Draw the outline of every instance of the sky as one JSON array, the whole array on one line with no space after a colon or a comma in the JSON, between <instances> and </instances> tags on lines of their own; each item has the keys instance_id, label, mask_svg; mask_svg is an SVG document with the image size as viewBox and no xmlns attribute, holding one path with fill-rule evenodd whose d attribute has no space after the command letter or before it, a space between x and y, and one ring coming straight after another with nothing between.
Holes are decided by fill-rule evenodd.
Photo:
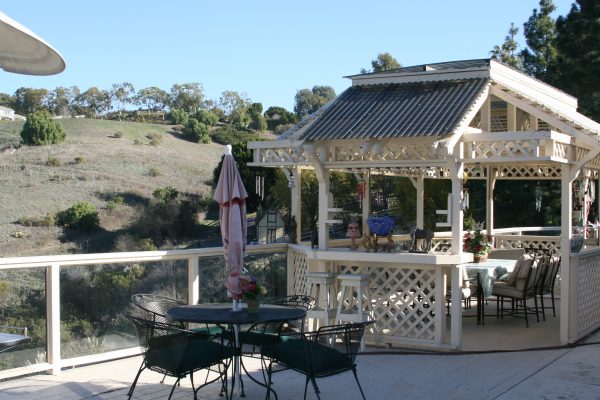
<instances>
[{"instance_id":1,"label":"sky","mask_svg":"<svg viewBox=\"0 0 600 400\"><path fill-rule=\"evenodd\" d=\"M265 110L271 106L281 106L293 112L295 92L318 85L332 86L338 94L350 86L350 80L343 77L359 73L362 68L368 68L379 53L388 52L405 66L447 61L486 58L495 44L502 44L512 21L520 28L518 40L523 47L522 25L539 5L539 0L427 0L366 1L344 0L304 0L300 1L234 0L205 1L201 0L104 0L100 1L84 0L0 0L0 10L44 39L63 55L67 69L58 75L39 77L0 72L0 92L12 94L20 87L53 89L59 86L78 86L83 91L93 86L109 90L114 83L131 82L137 90L155 85L168 91L172 85L193 82L201 82L206 98L217 100L226 89L246 93L253 102L261 102ZM557 10L554 16L567 14L573 0L554 0Z\"/></svg>"}]
</instances>

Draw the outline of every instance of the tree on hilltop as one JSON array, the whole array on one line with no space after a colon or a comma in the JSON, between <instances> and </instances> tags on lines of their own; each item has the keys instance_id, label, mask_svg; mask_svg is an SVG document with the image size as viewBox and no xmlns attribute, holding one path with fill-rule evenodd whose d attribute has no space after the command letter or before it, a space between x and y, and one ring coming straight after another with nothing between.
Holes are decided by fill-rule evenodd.
<instances>
[{"instance_id":1,"label":"tree on hilltop","mask_svg":"<svg viewBox=\"0 0 600 400\"><path fill-rule=\"evenodd\" d=\"M364 74L372 72L379 72L391 70L403 67L390 53L386 52L383 53L379 53L376 59L371 61L372 71L362 68L360 73Z\"/></svg>"},{"instance_id":2,"label":"tree on hilltop","mask_svg":"<svg viewBox=\"0 0 600 400\"><path fill-rule=\"evenodd\" d=\"M333 99L336 95L335 90L329 86L320 86L316 85L312 89L304 89L298 90L295 96L295 102L294 111L301 119L313 113Z\"/></svg>"}]
</instances>

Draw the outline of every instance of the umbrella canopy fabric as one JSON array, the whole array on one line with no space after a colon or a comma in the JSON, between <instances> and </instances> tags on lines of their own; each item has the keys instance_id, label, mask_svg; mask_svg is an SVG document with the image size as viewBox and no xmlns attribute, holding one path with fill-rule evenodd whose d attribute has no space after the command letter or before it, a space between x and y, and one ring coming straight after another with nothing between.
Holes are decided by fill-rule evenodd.
<instances>
[{"instance_id":1,"label":"umbrella canopy fabric","mask_svg":"<svg viewBox=\"0 0 600 400\"><path fill-rule=\"evenodd\" d=\"M228 296L234 299L242 298L242 291L240 279L240 275L243 268L247 232L246 209L246 200L248 196L233 157L231 154L225 154L220 175L213 198L220 204L220 222L226 267L228 276L227 285Z\"/></svg>"},{"instance_id":2,"label":"umbrella canopy fabric","mask_svg":"<svg viewBox=\"0 0 600 400\"><path fill-rule=\"evenodd\" d=\"M0 12L0 68L8 72L30 75L50 75L62 72L65 68L65 62L62 56L55 49L34 33L22 25Z\"/></svg>"}]
</instances>

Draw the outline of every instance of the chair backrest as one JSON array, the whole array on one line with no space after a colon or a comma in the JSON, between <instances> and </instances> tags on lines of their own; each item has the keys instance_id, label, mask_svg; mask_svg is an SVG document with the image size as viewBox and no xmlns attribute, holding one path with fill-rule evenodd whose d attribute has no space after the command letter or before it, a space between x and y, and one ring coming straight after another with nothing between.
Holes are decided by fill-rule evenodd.
<instances>
[{"instance_id":1,"label":"chair backrest","mask_svg":"<svg viewBox=\"0 0 600 400\"><path fill-rule=\"evenodd\" d=\"M362 322L339 325L326 326L319 328L314 339L318 343L325 345L347 355L353 364L357 354L364 334L365 328L376 321L368 321L366 322Z\"/></svg>"},{"instance_id":2,"label":"chair backrest","mask_svg":"<svg viewBox=\"0 0 600 400\"><path fill-rule=\"evenodd\" d=\"M148 294L136 294L131 297L131 302L135 307L134 312L142 319L148 320L161 323L167 323L172 324L173 322L168 317L166 313L169 309L177 306L184 305L184 303L180 301L160 295Z\"/></svg>"},{"instance_id":3,"label":"chair backrest","mask_svg":"<svg viewBox=\"0 0 600 400\"><path fill-rule=\"evenodd\" d=\"M533 256L528 255L524 255L521 259L516 262L521 264L520 265L515 279L513 284L518 291L523 291L527 288L531 273L531 269L534 265L536 260ZM509 282L511 278L509 275Z\"/></svg>"},{"instance_id":4,"label":"chair backrest","mask_svg":"<svg viewBox=\"0 0 600 400\"><path fill-rule=\"evenodd\" d=\"M542 294L551 292L551 291L554 286L560 265L561 260L560 256L553 256L549 258L548 268L545 275L543 283L541 284L540 291Z\"/></svg>"},{"instance_id":5,"label":"chair backrest","mask_svg":"<svg viewBox=\"0 0 600 400\"><path fill-rule=\"evenodd\" d=\"M517 260L525 253L525 249L521 248L515 249L497 249L490 252L487 259L500 259Z\"/></svg>"},{"instance_id":6,"label":"chair backrest","mask_svg":"<svg viewBox=\"0 0 600 400\"><path fill-rule=\"evenodd\" d=\"M524 289L524 294L526 297L533 296L537 293L537 289L539 286L541 278L543 278L544 267L543 265L545 261L544 257L536 257L533 262L531 266L527 280L526 286Z\"/></svg>"}]
</instances>

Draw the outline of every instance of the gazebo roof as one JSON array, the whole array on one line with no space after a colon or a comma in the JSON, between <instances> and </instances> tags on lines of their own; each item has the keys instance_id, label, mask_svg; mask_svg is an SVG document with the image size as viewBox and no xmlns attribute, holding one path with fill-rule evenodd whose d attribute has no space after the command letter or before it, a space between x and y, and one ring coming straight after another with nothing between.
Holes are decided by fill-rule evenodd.
<instances>
[{"instance_id":1,"label":"gazebo roof","mask_svg":"<svg viewBox=\"0 0 600 400\"><path fill-rule=\"evenodd\" d=\"M305 131L297 131L297 135L289 135L287 139L306 140L352 139L430 136L445 136L452 133L468 108L485 88L488 79L483 78L446 81L433 81L352 86L335 99L311 125Z\"/></svg>"}]
</instances>

